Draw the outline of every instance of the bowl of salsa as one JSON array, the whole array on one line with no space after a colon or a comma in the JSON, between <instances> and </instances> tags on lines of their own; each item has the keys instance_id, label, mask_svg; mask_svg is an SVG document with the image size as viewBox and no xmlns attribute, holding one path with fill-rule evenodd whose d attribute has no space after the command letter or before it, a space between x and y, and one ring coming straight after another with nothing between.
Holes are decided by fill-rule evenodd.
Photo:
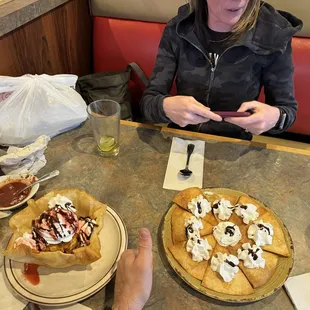
<instances>
[{"instance_id":1,"label":"bowl of salsa","mask_svg":"<svg viewBox=\"0 0 310 310\"><path fill-rule=\"evenodd\" d=\"M0 211L7 210L11 210L17 208L23 204L28 200L35 195L39 188L39 184L34 185L34 186L23 191L27 186L37 180L35 176L27 174L28 175L9 175L0 177Z\"/></svg>"}]
</instances>

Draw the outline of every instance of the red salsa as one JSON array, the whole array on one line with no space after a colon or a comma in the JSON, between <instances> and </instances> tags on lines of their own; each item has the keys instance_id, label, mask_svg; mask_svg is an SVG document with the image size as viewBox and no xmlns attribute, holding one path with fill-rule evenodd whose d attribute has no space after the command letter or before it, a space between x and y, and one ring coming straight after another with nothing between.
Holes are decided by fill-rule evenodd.
<instances>
[{"instance_id":1,"label":"red salsa","mask_svg":"<svg viewBox=\"0 0 310 310\"><path fill-rule=\"evenodd\" d=\"M21 191L28 185L21 182L16 181L7 184L1 187L0 188L0 207L9 207L17 204L23 200L28 196L30 192L30 188L22 192Z\"/></svg>"},{"instance_id":2,"label":"red salsa","mask_svg":"<svg viewBox=\"0 0 310 310\"><path fill-rule=\"evenodd\" d=\"M25 279L33 285L38 285L40 282L40 276L39 278L38 270L39 266L35 264L31 264L25 263L24 266L24 275Z\"/></svg>"}]
</instances>

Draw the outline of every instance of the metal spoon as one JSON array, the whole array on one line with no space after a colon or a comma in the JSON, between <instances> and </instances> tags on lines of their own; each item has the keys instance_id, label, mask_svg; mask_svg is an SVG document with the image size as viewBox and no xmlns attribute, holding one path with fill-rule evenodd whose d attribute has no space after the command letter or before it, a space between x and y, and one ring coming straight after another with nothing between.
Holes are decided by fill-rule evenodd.
<instances>
[{"instance_id":1,"label":"metal spoon","mask_svg":"<svg viewBox=\"0 0 310 310\"><path fill-rule=\"evenodd\" d=\"M26 187L25 188L18 191L13 194L16 196L23 192L27 189L37 184L45 181L55 177L59 175L59 171L57 170L55 170L43 176L36 181L30 184Z\"/></svg>"},{"instance_id":2,"label":"metal spoon","mask_svg":"<svg viewBox=\"0 0 310 310\"><path fill-rule=\"evenodd\" d=\"M186 177L189 177L192 173L192 171L188 168L191 155L193 153L195 146L194 144L188 144L187 149L187 158L186 167L184 169L180 170L180 174Z\"/></svg>"}]
</instances>

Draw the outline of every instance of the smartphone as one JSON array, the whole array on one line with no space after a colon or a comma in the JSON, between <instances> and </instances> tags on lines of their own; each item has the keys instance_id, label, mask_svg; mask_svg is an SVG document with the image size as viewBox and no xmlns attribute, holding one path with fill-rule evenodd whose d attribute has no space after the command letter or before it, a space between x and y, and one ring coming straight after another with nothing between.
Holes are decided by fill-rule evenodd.
<instances>
[{"instance_id":1,"label":"smartphone","mask_svg":"<svg viewBox=\"0 0 310 310\"><path fill-rule=\"evenodd\" d=\"M222 118L231 117L247 117L251 115L251 113L249 112L244 112L228 111L211 111L214 113L222 117Z\"/></svg>"}]
</instances>

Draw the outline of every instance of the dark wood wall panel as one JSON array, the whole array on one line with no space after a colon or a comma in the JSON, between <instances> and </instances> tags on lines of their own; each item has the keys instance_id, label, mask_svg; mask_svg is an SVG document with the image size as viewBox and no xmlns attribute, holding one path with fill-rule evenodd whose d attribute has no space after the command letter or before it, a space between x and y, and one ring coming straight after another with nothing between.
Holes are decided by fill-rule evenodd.
<instances>
[{"instance_id":1,"label":"dark wood wall panel","mask_svg":"<svg viewBox=\"0 0 310 310\"><path fill-rule=\"evenodd\" d=\"M92 39L91 18L89 15L88 0L72 0L35 20L0 38L0 75L19 76L27 73L34 74L40 74L44 73L49 74L70 73L80 75L90 74L92 67Z\"/></svg>"}]
</instances>

